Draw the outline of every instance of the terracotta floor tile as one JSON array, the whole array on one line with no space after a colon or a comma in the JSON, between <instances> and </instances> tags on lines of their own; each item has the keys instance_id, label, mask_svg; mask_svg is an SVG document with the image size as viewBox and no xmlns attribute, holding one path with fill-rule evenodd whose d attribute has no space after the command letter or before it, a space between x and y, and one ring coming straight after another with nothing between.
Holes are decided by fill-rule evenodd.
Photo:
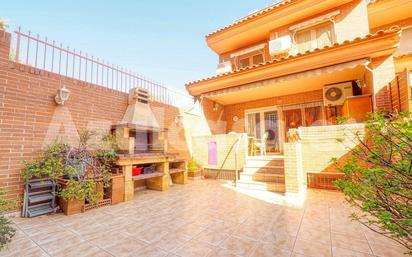
<instances>
[{"instance_id":1,"label":"terracotta floor tile","mask_svg":"<svg viewBox=\"0 0 412 257\"><path fill-rule=\"evenodd\" d=\"M194 238L194 239L198 241L207 243L214 246L217 246L227 238L229 237L229 235L218 231L208 230L204 230Z\"/></svg>"},{"instance_id":2,"label":"terracotta floor tile","mask_svg":"<svg viewBox=\"0 0 412 257\"><path fill-rule=\"evenodd\" d=\"M92 238L88 238L87 241L94 245L102 248L106 248L123 241L127 241L130 237L119 232L116 232L110 231L110 233L101 233L99 232L95 234L94 233Z\"/></svg>"},{"instance_id":3,"label":"terracotta floor tile","mask_svg":"<svg viewBox=\"0 0 412 257\"><path fill-rule=\"evenodd\" d=\"M292 250L296 237L284 232L282 233L281 231L271 230L272 231L267 231L261 239L261 241L272 244L278 248L284 249L287 250Z\"/></svg>"},{"instance_id":4,"label":"terracotta floor tile","mask_svg":"<svg viewBox=\"0 0 412 257\"><path fill-rule=\"evenodd\" d=\"M62 240L49 242L40 245L49 255L53 256L57 253L67 251L65 250L74 248L79 245L85 241L81 239L78 237L74 237L70 238L63 238Z\"/></svg>"},{"instance_id":5,"label":"terracotta floor tile","mask_svg":"<svg viewBox=\"0 0 412 257\"><path fill-rule=\"evenodd\" d=\"M140 249L144 248L147 244L144 243L136 240L130 239L120 242L119 242L104 249L111 254L117 257L130 256L132 256L133 252L137 251Z\"/></svg>"},{"instance_id":6,"label":"terracotta floor tile","mask_svg":"<svg viewBox=\"0 0 412 257\"><path fill-rule=\"evenodd\" d=\"M158 240L170 232L166 229L162 227L158 226L152 226L154 227L150 227L145 230L141 231L135 238L145 242L148 243L152 243Z\"/></svg>"},{"instance_id":7,"label":"terracotta floor tile","mask_svg":"<svg viewBox=\"0 0 412 257\"><path fill-rule=\"evenodd\" d=\"M133 253L131 256L140 257L164 257L168 255L168 252L165 251L159 248L155 247L151 245L149 245L145 247L138 250L134 252Z\"/></svg>"},{"instance_id":8,"label":"terracotta floor tile","mask_svg":"<svg viewBox=\"0 0 412 257\"><path fill-rule=\"evenodd\" d=\"M317 230L315 229L301 228L298 233L297 239L303 239L303 240L316 242L326 244L331 244L331 235L329 231Z\"/></svg>"},{"instance_id":9,"label":"terracotta floor tile","mask_svg":"<svg viewBox=\"0 0 412 257\"><path fill-rule=\"evenodd\" d=\"M254 241L250 239L242 238L231 236L221 243L219 246L220 247L227 250L232 254L235 254L245 256L249 256L253 251L257 245L257 241Z\"/></svg>"},{"instance_id":10,"label":"terracotta floor tile","mask_svg":"<svg viewBox=\"0 0 412 257\"><path fill-rule=\"evenodd\" d=\"M221 248L217 248L217 249L211 252L207 257L244 257L240 255L238 255L228 250Z\"/></svg>"},{"instance_id":11,"label":"terracotta floor tile","mask_svg":"<svg viewBox=\"0 0 412 257\"><path fill-rule=\"evenodd\" d=\"M302 239L298 239L295 244L293 251L293 252L302 254L307 256L316 257L331 257L332 255L331 250L331 246L330 245L322 244L316 242L303 240Z\"/></svg>"},{"instance_id":12,"label":"terracotta floor tile","mask_svg":"<svg viewBox=\"0 0 412 257\"><path fill-rule=\"evenodd\" d=\"M333 247L337 247L349 249L354 251L361 252L369 254L372 254L372 252L367 241L365 240L361 240L354 238L352 238L342 234L333 233L331 234L332 238L332 245Z\"/></svg>"},{"instance_id":13,"label":"terracotta floor tile","mask_svg":"<svg viewBox=\"0 0 412 257\"><path fill-rule=\"evenodd\" d=\"M34 248L38 246L30 239L26 237L18 240L14 240L6 246L5 251L12 253L18 251L25 251L23 250Z\"/></svg>"},{"instance_id":14,"label":"terracotta floor tile","mask_svg":"<svg viewBox=\"0 0 412 257\"><path fill-rule=\"evenodd\" d=\"M77 255L90 257L159 255L164 256L167 252L169 257L183 256L234 257L267 256L286 255L293 250L292 257L319 257L332 255L332 246L335 257L372 257L369 243L375 256L382 257L403 257L404 250L395 242L369 230L349 218L352 208L344 202L342 194L323 190L308 190L304 206L294 206L281 200L283 196L270 193L274 199L263 200L233 189L213 180L198 180L183 186L177 185L164 192L148 190L136 192L135 199L129 202L106 207L70 216L58 214L28 219L15 217L13 221L18 229L15 237L7 250L0 254L16 257L43 257L44 253L35 243L43 247L52 256ZM329 239L332 232L333 238Z\"/></svg>"},{"instance_id":15,"label":"terracotta floor tile","mask_svg":"<svg viewBox=\"0 0 412 257\"><path fill-rule=\"evenodd\" d=\"M182 257L202 257L207 256L215 249L209 245L210 244L200 242L195 240L190 240L176 250L174 253Z\"/></svg>"},{"instance_id":16,"label":"terracotta floor tile","mask_svg":"<svg viewBox=\"0 0 412 257\"><path fill-rule=\"evenodd\" d=\"M290 257L291 253L291 251L286 250L278 248L273 244L269 243L260 243L256 248L256 249L251 256L254 257Z\"/></svg>"},{"instance_id":17,"label":"terracotta floor tile","mask_svg":"<svg viewBox=\"0 0 412 257\"><path fill-rule=\"evenodd\" d=\"M258 226L258 227L250 225L240 224L237 228L233 233L234 236L241 237L246 237L256 241L260 240L264 235L266 232L268 228L266 227Z\"/></svg>"},{"instance_id":18,"label":"terracotta floor tile","mask_svg":"<svg viewBox=\"0 0 412 257\"><path fill-rule=\"evenodd\" d=\"M372 249L374 255L380 257L402 257L406 256L404 254L407 250L401 246L397 245L383 244L377 244L371 243L370 245Z\"/></svg>"},{"instance_id":19,"label":"terracotta floor tile","mask_svg":"<svg viewBox=\"0 0 412 257\"><path fill-rule=\"evenodd\" d=\"M166 251L172 252L190 240L191 239L183 235L179 235L175 233L168 233L168 234L164 236L158 240L153 243L153 245Z\"/></svg>"},{"instance_id":20,"label":"terracotta floor tile","mask_svg":"<svg viewBox=\"0 0 412 257\"><path fill-rule=\"evenodd\" d=\"M355 251L348 249L337 247L332 247L333 257L373 257L373 255L365 253Z\"/></svg>"},{"instance_id":21,"label":"terracotta floor tile","mask_svg":"<svg viewBox=\"0 0 412 257\"><path fill-rule=\"evenodd\" d=\"M74 247L58 252L53 255L53 257L76 257L80 256L85 257L95 257L99 256L100 257L107 257L111 256L110 254L103 250L95 246L94 246L87 242L84 242L79 244Z\"/></svg>"}]
</instances>

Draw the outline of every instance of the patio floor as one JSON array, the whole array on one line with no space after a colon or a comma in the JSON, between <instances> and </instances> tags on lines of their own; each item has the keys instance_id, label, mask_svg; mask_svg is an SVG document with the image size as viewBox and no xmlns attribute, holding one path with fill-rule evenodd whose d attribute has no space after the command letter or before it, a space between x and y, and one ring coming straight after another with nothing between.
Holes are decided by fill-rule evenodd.
<instances>
[{"instance_id":1,"label":"patio floor","mask_svg":"<svg viewBox=\"0 0 412 257\"><path fill-rule=\"evenodd\" d=\"M186 257L217 256L243 256L264 257L289 256L302 257L306 256L365 257L379 256L392 257L403 256L404 250L393 242L363 227L347 218L351 210L343 203L343 198L340 193L327 191L309 191L303 207L294 207L284 201L283 196L265 192L240 191L216 181L208 180L199 180L184 186L174 186L167 192L147 191L138 192L133 201L90 211L79 215L67 216L60 214L30 219L14 218L18 230L17 235L6 251L0 252L1 256L31 257L42 256L90 256L94 257L119 256L177 256Z\"/></svg>"}]
</instances>

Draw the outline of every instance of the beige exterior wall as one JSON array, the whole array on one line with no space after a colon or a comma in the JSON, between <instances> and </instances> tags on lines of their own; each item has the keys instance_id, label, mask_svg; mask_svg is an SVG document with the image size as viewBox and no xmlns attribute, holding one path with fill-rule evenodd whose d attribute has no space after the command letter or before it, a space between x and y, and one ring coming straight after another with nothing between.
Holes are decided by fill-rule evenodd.
<instances>
[{"instance_id":1,"label":"beige exterior wall","mask_svg":"<svg viewBox=\"0 0 412 257\"><path fill-rule=\"evenodd\" d=\"M247 152L247 138L246 134L217 134L219 135L201 136L197 136L193 137L192 143L193 153L193 159L200 165L204 168L213 169L235 170L236 168L239 169L243 168L246 160ZM217 165L208 165L208 142L216 142L217 148ZM239 144L236 143L240 137ZM237 156L234 155L237 151ZM227 160L225 161L226 156L227 156ZM224 165L222 167L223 161Z\"/></svg>"},{"instance_id":2,"label":"beige exterior wall","mask_svg":"<svg viewBox=\"0 0 412 257\"><path fill-rule=\"evenodd\" d=\"M335 31L337 42L341 43L346 40L352 40L357 37L363 37L369 33L369 26L367 12L367 6L366 1L362 0L358 0L351 3L347 5L340 9L341 14L336 17L335 27Z\"/></svg>"},{"instance_id":3,"label":"beige exterior wall","mask_svg":"<svg viewBox=\"0 0 412 257\"><path fill-rule=\"evenodd\" d=\"M329 172L337 172L331 163L332 158L343 158L347 154L349 150L356 146L357 138L356 134L364 132L364 124L351 124L349 125L319 126L320 127L303 127L299 128L300 142L302 146L302 159L303 169L305 173L312 172L310 173ZM343 142L338 142L341 138Z\"/></svg>"},{"instance_id":4,"label":"beige exterior wall","mask_svg":"<svg viewBox=\"0 0 412 257\"><path fill-rule=\"evenodd\" d=\"M364 134L364 124L351 124L349 125L321 126L317 127L303 127L299 128L300 141L296 142L284 144L285 166L285 181L286 193L293 194L301 194L307 186L307 173L337 172L331 161L335 158L342 160L347 157L350 150L357 145L358 138L357 133L361 139Z\"/></svg>"},{"instance_id":5,"label":"beige exterior wall","mask_svg":"<svg viewBox=\"0 0 412 257\"><path fill-rule=\"evenodd\" d=\"M284 164L285 180L285 190L286 194L301 195L305 190L304 173L302 163L302 147L301 143L297 142L293 143L285 143L284 146L285 166Z\"/></svg>"}]
</instances>

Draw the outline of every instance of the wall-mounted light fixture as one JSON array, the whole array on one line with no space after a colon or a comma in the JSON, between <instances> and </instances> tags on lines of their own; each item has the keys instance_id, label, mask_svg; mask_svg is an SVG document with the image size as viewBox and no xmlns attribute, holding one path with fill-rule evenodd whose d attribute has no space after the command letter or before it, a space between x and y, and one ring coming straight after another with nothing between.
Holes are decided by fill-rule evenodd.
<instances>
[{"instance_id":1,"label":"wall-mounted light fixture","mask_svg":"<svg viewBox=\"0 0 412 257\"><path fill-rule=\"evenodd\" d=\"M220 106L219 104L215 102L213 106L213 110L216 111L218 111Z\"/></svg>"},{"instance_id":2,"label":"wall-mounted light fixture","mask_svg":"<svg viewBox=\"0 0 412 257\"><path fill-rule=\"evenodd\" d=\"M177 115L175 118L175 123L178 125L182 124L183 120L183 115Z\"/></svg>"},{"instance_id":3,"label":"wall-mounted light fixture","mask_svg":"<svg viewBox=\"0 0 412 257\"><path fill-rule=\"evenodd\" d=\"M65 103L68 99L70 95L70 91L63 85L63 87L61 82L61 87L58 89L57 94L55 97L55 102L59 105L64 105Z\"/></svg>"}]
</instances>

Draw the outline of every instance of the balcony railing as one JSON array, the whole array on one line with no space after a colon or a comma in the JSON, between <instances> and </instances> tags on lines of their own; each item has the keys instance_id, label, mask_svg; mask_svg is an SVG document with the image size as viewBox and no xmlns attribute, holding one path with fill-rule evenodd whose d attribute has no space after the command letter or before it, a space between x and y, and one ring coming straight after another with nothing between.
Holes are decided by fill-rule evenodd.
<instances>
[{"instance_id":1,"label":"balcony railing","mask_svg":"<svg viewBox=\"0 0 412 257\"><path fill-rule=\"evenodd\" d=\"M48 39L47 37L42 38L37 34L33 34L29 31L26 33L21 31L20 27L12 32L13 38L10 53L10 59L15 62L21 63L36 68L93 84L111 89L127 93L131 88L138 87L149 90L152 100L167 104L185 108L193 106L193 98L187 94L172 90L159 83L135 73L128 69L123 68L83 52Z\"/></svg>"}]
</instances>

